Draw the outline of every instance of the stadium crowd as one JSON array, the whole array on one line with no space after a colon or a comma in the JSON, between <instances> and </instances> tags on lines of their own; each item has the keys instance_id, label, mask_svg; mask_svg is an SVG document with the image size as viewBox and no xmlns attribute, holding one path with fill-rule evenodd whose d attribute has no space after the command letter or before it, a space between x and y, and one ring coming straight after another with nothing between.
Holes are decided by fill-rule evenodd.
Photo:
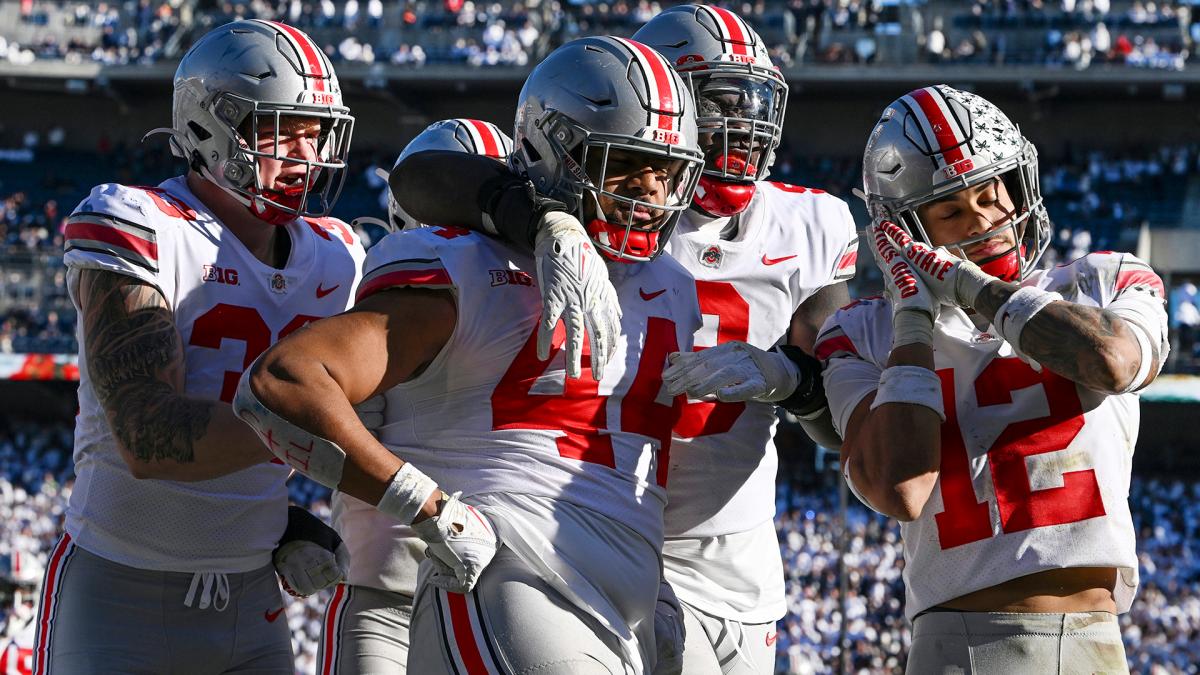
<instances>
[{"instance_id":1,"label":"stadium crowd","mask_svg":"<svg viewBox=\"0 0 1200 675\"><path fill-rule=\"evenodd\" d=\"M285 21L312 33L331 57L344 62L383 63L417 67L430 63L454 63L475 66L521 66L534 62L567 39L594 33L628 34L673 3L654 0L401 0L231 0L193 4L179 0L126 0L54 2L26 1L9 11L9 29L0 29L0 59L21 65L44 59L107 64L147 63L180 55L192 38L213 26L244 17ZM1101 64L1173 69L1183 69L1200 34L1190 3L1167 0L974 0L969 4L952 0L888 3L877 0L750 0L722 3L750 18L769 43L776 64L908 62L918 58L931 62L1044 64L1082 69Z\"/></svg>"},{"instance_id":2,"label":"stadium crowd","mask_svg":"<svg viewBox=\"0 0 1200 675\"><path fill-rule=\"evenodd\" d=\"M0 352L75 353L75 312L66 294L65 271L61 263L63 218L87 187L110 175L123 184L148 184L172 172L171 158L154 147L142 145L98 148L97 154L78 155L65 152L29 132L0 139L25 146L37 158L31 163L0 162L0 308ZM1141 223L1168 224L1179 221L1188 174L1200 169L1200 146L1166 146L1142 153L1118 155L1070 150L1062 160L1041 165L1043 192L1056 227L1056 237L1043 262L1047 265L1072 260L1090 250L1133 250ZM783 146L771 178L803 185L818 186L844 196L859 183L860 160L852 157L806 158ZM375 167L390 166L391 158L380 155L359 160L366 168L350 179L334 213L347 220L386 209L385 185L375 174ZM1200 364L1200 356L1193 356L1200 331L1200 314L1194 323L1188 308L1176 301L1171 304L1172 327L1179 339L1176 351L1169 370L1190 373ZM872 265L862 265L857 294L872 293L879 283ZM368 244L382 233L371 230L360 233ZM858 200L851 199L853 209L861 209Z\"/></svg>"},{"instance_id":3,"label":"stadium crowd","mask_svg":"<svg viewBox=\"0 0 1200 675\"><path fill-rule=\"evenodd\" d=\"M801 675L836 672L842 649L842 575L846 575L845 629L853 673L902 673L910 640L909 626L903 616L902 556L897 523L865 509L850 497L843 556L837 485L828 473L815 480L810 467L783 469L777 488L777 527L785 565L789 611L780 626L776 672ZM1134 476L1130 496L1141 563L1141 588L1131 611L1121 617L1122 628L1132 672L1149 675L1195 672L1200 653L1200 480ZM72 432L69 425L0 419L0 555L15 550L34 554L43 566L58 536L72 486L71 461ZM314 673L322 615L328 596L324 593L287 604L298 673ZM306 505L326 521L329 517L328 490L297 476L289 485L293 501Z\"/></svg>"}]
</instances>

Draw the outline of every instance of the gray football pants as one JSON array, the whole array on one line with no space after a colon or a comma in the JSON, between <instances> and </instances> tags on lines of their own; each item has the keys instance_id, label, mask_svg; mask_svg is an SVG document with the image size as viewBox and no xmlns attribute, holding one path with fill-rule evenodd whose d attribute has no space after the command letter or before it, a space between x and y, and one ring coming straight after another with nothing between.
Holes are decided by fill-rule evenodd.
<instances>
[{"instance_id":1,"label":"gray football pants","mask_svg":"<svg viewBox=\"0 0 1200 675\"><path fill-rule=\"evenodd\" d=\"M322 634L317 663L317 672L321 675L393 675L405 673L408 658L413 599L408 595L362 586L342 584L337 587L328 604L322 626Z\"/></svg>"},{"instance_id":2,"label":"gray football pants","mask_svg":"<svg viewBox=\"0 0 1200 675\"><path fill-rule=\"evenodd\" d=\"M1117 616L1107 612L1091 612L1059 614L956 612L936 611L919 615L914 621L912 644L906 671L907 675L1009 675L1017 673L1035 675L1090 675L1094 673L1129 673Z\"/></svg>"},{"instance_id":3,"label":"gray football pants","mask_svg":"<svg viewBox=\"0 0 1200 675\"><path fill-rule=\"evenodd\" d=\"M567 601L506 548L502 548L484 571L473 592L465 594L449 593L425 583L419 585L413 617L408 672L424 675L453 675L481 673L492 675L621 675L625 672L619 644L611 633Z\"/></svg>"},{"instance_id":4,"label":"gray football pants","mask_svg":"<svg viewBox=\"0 0 1200 675\"><path fill-rule=\"evenodd\" d=\"M75 546L65 533L50 558L40 598L34 672L55 675L121 674L126 675L214 675L222 673L294 675L290 632L281 591L272 565L251 572L207 575L146 570L120 565Z\"/></svg>"},{"instance_id":5,"label":"gray football pants","mask_svg":"<svg viewBox=\"0 0 1200 675\"><path fill-rule=\"evenodd\" d=\"M711 615L681 601L685 624L685 639L682 674L687 675L771 675L774 671L777 633L775 622L748 624Z\"/></svg>"}]
</instances>

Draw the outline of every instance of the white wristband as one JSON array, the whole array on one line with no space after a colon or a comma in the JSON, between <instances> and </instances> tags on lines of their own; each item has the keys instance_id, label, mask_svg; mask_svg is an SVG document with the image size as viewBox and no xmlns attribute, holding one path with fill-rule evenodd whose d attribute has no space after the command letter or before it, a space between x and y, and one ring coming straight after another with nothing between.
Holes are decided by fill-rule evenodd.
<instances>
[{"instance_id":1,"label":"white wristband","mask_svg":"<svg viewBox=\"0 0 1200 675\"><path fill-rule=\"evenodd\" d=\"M870 407L871 411L886 403L904 403L924 406L936 412L944 423L945 417L941 380L936 373L926 368L917 366L893 366L883 370L879 385L876 391L876 396Z\"/></svg>"},{"instance_id":2,"label":"white wristband","mask_svg":"<svg viewBox=\"0 0 1200 675\"><path fill-rule=\"evenodd\" d=\"M994 324L998 332L1020 357L1027 358L1020 347L1020 336L1026 325L1036 314L1053 302L1064 299L1060 294L1032 287L1023 287L1014 292L1009 298L996 312Z\"/></svg>"},{"instance_id":3,"label":"white wristband","mask_svg":"<svg viewBox=\"0 0 1200 675\"><path fill-rule=\"evenodd\" d=\"M424 504L438 488L436 483L410 463L406 463L393 477L376 507L381 512L395 518L406 525L411 524Z\"/></svg>"}]
</instances>

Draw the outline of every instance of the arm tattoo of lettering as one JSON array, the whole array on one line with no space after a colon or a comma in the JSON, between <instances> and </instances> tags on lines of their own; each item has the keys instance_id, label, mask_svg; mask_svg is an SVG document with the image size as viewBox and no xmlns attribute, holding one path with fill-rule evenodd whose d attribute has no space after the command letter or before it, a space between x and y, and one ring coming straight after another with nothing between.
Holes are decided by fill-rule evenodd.
<instances>
[{"instance_id":1,"label":"arm tattoo of lettering","mask_svg":"<svg viewBox=\"0 0 1200 675\"><path fill-rule=\"evenodd\" d=\"M1021 350L1055 373L1096 391L1111 391L1125 385L1114 381L1120 379L1120 374L1115 374L1107 356L1113 353L1113 341L1124 341L1131 338L1121 318L1108 310L1067 302L1056 302L1047 306L1027 323L1021 335ZM987 285L976 300L976 309L993 321L998 310L1019 287L1014 284L993 282Z\"/></svg>"},{"instance_id":2,"label":"arm tattoo of lettering","mask_svg":"<svg viewBox=\"0 0 1200 675\"><path fill-rule=\"evenodd\" d=\"M151 286L116 273L85 270L80 281L81 314L90 380L98 398L105 409L113 432L118 442L140 461L169 460L186 463L194 461L193 445L205 432L212 414L212 403L186 398L182 393L184 370L182 343L171 314L161 293Z\"/></svg>"}]
</instances>

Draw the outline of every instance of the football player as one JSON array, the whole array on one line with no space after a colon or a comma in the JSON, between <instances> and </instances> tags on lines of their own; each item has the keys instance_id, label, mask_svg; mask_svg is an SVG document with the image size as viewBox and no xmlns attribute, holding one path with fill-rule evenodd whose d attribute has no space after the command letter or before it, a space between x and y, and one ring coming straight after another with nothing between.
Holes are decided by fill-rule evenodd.
<instances>
[{"instance_id":1,"label":"football player","mask_svg":"<svg viewBox=\"0 0 1200 675\"><path fill-rule=\"evenodd\" d=\"M425 546L406 523L399 522L373 506L336 490L332 499L334 525L348 546L350 562L346 583L338 586L327 604L317 662L321 675L337 673L403 673L407 664L410 626L419 562L424 559ZM400 154L397 164L411 153L426 150L441 150L479 154L504 163L512 149L512 140L491 123L473 119L448 119L431 124L411 141ZM398 230L423 226L404 212L389 194L388 228ZM384 400L378 396L376 401L359 407L370 407L379 422L373 423L360 414L367 428L376 432L383 419Z\"/></svg>"},{"instance_id":2,"label":"football player","mask_svg":"<svg viewBox=\"0 0 1200 675\"><path fill-rule=\"evenodd\" d=\"M676 68L694 94L705 165L696 196L664 250L693 274L706 324L696 339L696 352L677 355L665 374L670 394L686 391L697 399L715 393L720 400L690 400L675 431L666 516L665 573L686 609L687 642L682 665L686 673L772 672L774 668L775 622L786 613L782 562L773 523L777 457L773 443L776 403L799 414L808 432L825 445L838 445L820 387L820 364L810 355L817 331L826 318L849 299L844 282L854 275L857 247L856 229L845 202L823 191L765 180L781 137L788 88L757 33L739 16L715 6L683 5L664 11L633 36L658 51ZM520 218L521 210L507 204L523 193L496 177L481 183L479 203L507 209L483 219L465 202L435 198L449 188L442 176L455 174L455 187L467 184L469 158L424 152L398 165L400 203L434 222L494 222L513 241L527 240L534 223ZM543 207L530 205L523 210L537 214Z\"/></svg>"},{"instance_id":3,"label":"football player","mask_svg":"<svg viewBox=\"0 0 1200 675\"><path fill-rule=\"evenodd\" d=\"M80 317L80 411L75 428L75 484L66 516L65 532L48 561L34 660L36 672L220 672L236 670L293 673L291 640L271 555L294 572L288 587L301 594L338 580L332 537L316 558L306 546L275 549L286 529L312 532L315 519L290 527L285 481L291 470L277 461L229 406L242 370L273 342L316 319L342 311L350 304L365 253L348 225L327 217L343 181L353 122L328 59L308 36L284 24L253 20L228 23L203 36L181 60L174 81L171 150L188 164L188 172L152 187L99 184L74 210L65 227L69 290Z\"/></svg>"},{"instance_id":4,"label":"football player","mask_svg":"<svg viewBox=\"0 0 1200 675\"><path fill-rule=\"evenodd\" d=\"M484 671L601 673L650 671L654 662L653 619L660 581L659 555L671 430L683 400L664 395L661 374L668 353L689 347L700 320L692 279L671 258L658 255L692 197L702 163L691 97L682 81L656 51L630 40L606 37L577 39L559 48L533 70L520 95L511 165L542 191L598 226L592 244L605 252L623 312L615 351L603 372L584 367L579 378L567 378L563 331L556 331L548 355L538 357L541 294L534 284L532 257L514 246L456 227L421 228L392 234L370 251L356 307L343 315L316 323L271 349L243 377L234 406L285 462L411 526L428 547L415 602L408 670L422 674ZM381 392L388 399L378 441L360 424L349 406Z\"/></svg>"},{"instance_id":5,"label":"football player","mask_svg":"<svg viewBox=\"0 0 1200 675\"><path fill-rule=\"evenodd\" d=\"M42 575L42 570L34 557L15 549L9 554L0 555L0 612L5 613L0 619L0 675L30 675L33 671L33 651L35 638L37 597Z\"/></svg>"},{"instance_id":6,"label":"football player","mask_svg":"<svg viewBox=\"0 0 1200 675\"><path fill-rule=\"evenodd\" d=\"M1162 281L1149 266L1129 253L1098 252L1047 270L1036 266L1052 232L1039 188L1036 149L998 108L979 96L938 85L914 90L888 105L866 144L863 168L865 198L874 220L868 236L887 287L886 297L863 299L838 311L818 336L817 353L828 360L823 375L831 409L843 437L842 472L866 504L902 522L907 615L914 623L907 673L1128 672L1117 614L1128 610L1138 584L1138 559L1127 496L1138 421L1138 391L1154 380L1168 352Z\"/></svg>"}]
</instances>

